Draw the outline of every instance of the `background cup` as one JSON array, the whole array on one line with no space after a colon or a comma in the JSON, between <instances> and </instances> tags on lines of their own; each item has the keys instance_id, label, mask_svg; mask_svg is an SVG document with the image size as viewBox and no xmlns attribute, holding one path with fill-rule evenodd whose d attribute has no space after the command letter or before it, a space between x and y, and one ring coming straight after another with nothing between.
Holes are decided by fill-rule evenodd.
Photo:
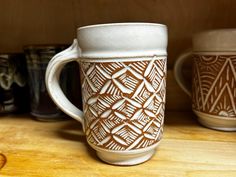
<instances>
[{"instance_id":1,"label":"background cup","mask_svg":"<svg viewBox=\"0 0 236 177\"><path fill-rule=\"evenodd\" d=\"M23 113L29 111L29 98L28 94L27 75L26 63L25 59L24 54L16 53L15 54L11 53L6 53L4 54L0 54L0 113L10 113L14 112Z\"/></svg>"},{"instance_id":2,"label":"background cup","mask_svg":"<svg viewBox=\"0 0 236 177\"><path fill-rule=\"evenodd\" d=\"M162 137L164 117L166 84L166 75L167 59L166 55L167 39L167 30L165 25L145 23L122 23L120 24L112 24L96 25L84 27L78 29L78 36L71 47L53 57L48 66L46 74L46 83L49 93L56 104L66 113L75 119L81 122L89 145L97 151L97 155L103 160L111 164L124 165L132 165L141 163L151 158ZM80 65L83 106L83 112L70 103L64 95L59 86L58 76L66 62L77 61Z\"/></svg>"},{"instance_id":3,"label":"background cup","mask_svg":"<svg viewBox=\"0 0 236 177\"><path fill-rule=\"evenodd\" d=\"M29 75L28 80L30 88L31 112L32 115L37 119L43 121L50 121L63 119L65 116L60 110L53 102L47 92L45 84L45 76L46 68L50 59L56 54L61 51L67 47L67 45L32 45L28 46L25 46L24 49L27 61L27 66ZM61 80L61 86L63 90L68 97L72 102L78 106L81 104L78 98L81 92L77 89L81 87L76 85L78 82L70 77L69 76L74 74L74 72L78 72L77 65L74 63L69 63L64 69L60 78ZM66 91L71 90L68 92Z\"/></svg>"},{"instance_id":4,"label":"background cup","mask_svg":"<svg viewBox=\"0 0 236 177\"><path fill-rule=\"evenodd\" d=\"M177 82L180 86L188 95L192 97L192 108L194 112L198 117L199 122L205 126L214 129L228 131L235 131L236 129L236 75L236 29L222 29L220 30L213 30L200 33L194 36L193 41L193 51L182 54L176 61L174 69L174 74ZM193 58L192 92L189 90L182 74L182 64L189 58Z\"/></svg>"}]
</instances>

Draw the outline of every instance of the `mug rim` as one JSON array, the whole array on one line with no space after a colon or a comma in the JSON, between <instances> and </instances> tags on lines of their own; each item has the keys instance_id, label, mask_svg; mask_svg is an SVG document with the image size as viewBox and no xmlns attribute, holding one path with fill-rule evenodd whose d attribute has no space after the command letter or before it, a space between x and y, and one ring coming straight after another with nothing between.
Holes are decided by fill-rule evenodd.
<instances>
[{"instance_id":1,"label":"mug rim","mask_svg":"<svg viewBox=\"0 0 236 177\"><path fill-rule=\"evenodd\" d=\"M120 23L108 23L100 24L88 25L80 27L77 28L77 31L84 29L93 28L101 27L112 26L156 26L168 28L167 27L165 24L158 23L144 22L122 22Z\"/></svg>"},{"instance_id":2,"label":"mug rim","mask_svg":"<svg viewBox=\"0 0 236 177\"><path fill-rule=\"evenodd\" d=\"M109 23L105 24L102 24L86 26L77 29L77 38L82 57L90 58L97 57L105 58L118 57L143 56L144 55L152 56L155 55L166 55L167 53L166 49L168 41L168 31L166 26L161 24L151 23Z\"/></svg>"},{"instance_id":3,"label":"mug rim","mask_svg":"<svg viewBox=\"0 0 236 177\"><path fill-rule=\"evenodd\" d=\"M236 38L236 28L219 28L221 29L217 29L207 30L194 34L192 40L193 50L199 52L209 52L222 51L220 52L236 51L236 42L235 44Z\"/></svg>"}]
</instances>

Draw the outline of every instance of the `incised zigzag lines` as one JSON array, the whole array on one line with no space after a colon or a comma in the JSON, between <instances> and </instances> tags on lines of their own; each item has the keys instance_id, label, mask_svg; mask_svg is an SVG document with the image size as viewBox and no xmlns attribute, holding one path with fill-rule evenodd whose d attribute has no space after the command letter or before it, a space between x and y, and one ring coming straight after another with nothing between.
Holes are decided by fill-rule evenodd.
<instances>
[{"instance_id":1,"label":"incised zigzag lines","mask_svg":"<svg viewBox=\"0 0 236 177\"><path fill-rule=\"evenodd\" d=\"M236 65L236 56L211 56L195 55L194 67L195 73L193 77L193 99L194 97L193 105L193 109L207 113L215 115L223 115L226 117L236 117L235 101L236 99L236 87L235 89L236 81L236 73L235 69ZM207 63L207 58L210 57L211 64ZM198 91L200 91L200 97L199 99ZM198 84L196 83L198 79Z\"/></svg>"}]
</instances>

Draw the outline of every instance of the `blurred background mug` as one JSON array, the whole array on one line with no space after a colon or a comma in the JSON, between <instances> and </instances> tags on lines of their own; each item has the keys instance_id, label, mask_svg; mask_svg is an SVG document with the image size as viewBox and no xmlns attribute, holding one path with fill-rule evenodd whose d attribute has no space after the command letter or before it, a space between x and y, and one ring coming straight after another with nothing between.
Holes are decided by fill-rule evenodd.
<instances>
[{"instance_id":1,"label":"blurred background mug","mask_svg":"<svg viewBox=\"0 0 236 177\"><path fill-rule=\"evenodd\" d=\"M207 127L214 129L226 131L236 131L236 57L236 29L220 29L216 30L207 31L197 34L193 38L193 50L182 54L177 60L174 67L174 72L175 78L180 87L192 98L192 109L197 116L200 123ZM192 90L188 89L188 85L182 73L182 69L183 63L188 59L193 59L192 86Z\"/></svg>"},{"instance_id":2,"label":"blurred background mug","mask_svg":"<svg viewBox=\"0 0 236 177\"><path fill-rule=\"evenodd\" d=\"M141 163L151 158L162 137L163 129L165 103L167 54L166 50L167 44L167 29L165 25L148 23L122 23L118 24L107 24L82 27L78 29L77 37L71 47L58 54L53 57L48 66L46 74L46 83L48 91L55 103L68 115L82 123L88 144L97 151L97 155L103 160L111 164L124 165L132 165ZM59 87L59 80L60 73L64 65L72 61L77 61L80 65L83 106L83 112L69 102ZM72 77L79 77L75 75Z\"/></svg>"},{"instance_id":3,"label":"blurred background mug","mask_svg":"<svg viewBox=\"0 0 236 177\"><path fill-rule=\"evenodd\" d=\"M3 54L0 54L0 113L25 113L29 111L29 91L27 81L27 77L26 61L23 53L7 53Z\"/></svg>"}]
</instances>

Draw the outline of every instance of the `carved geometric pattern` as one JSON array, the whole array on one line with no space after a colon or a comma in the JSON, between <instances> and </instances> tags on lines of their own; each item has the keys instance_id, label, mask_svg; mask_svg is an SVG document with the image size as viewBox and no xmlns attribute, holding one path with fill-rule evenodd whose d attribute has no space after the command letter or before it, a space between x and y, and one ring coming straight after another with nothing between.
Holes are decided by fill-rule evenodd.
<instances>
[{"instance_id":1,"label":"carved geometric pattern","mask_svg":"<svg viewBox=\"0 0 236 177\"><path fill-rule=\"evenodd\" d=\"M192 97L193 103L192 105L193 109L199 111L214 115L220 116L231 119L235 119L236 117L236 70L235 72L236 64L236 56L228 55L194 55L193 80L192 85L193 83L192 90Z\"/></svg>"},{"instance_id":2,"label":"carved geometric pattern","mask_svg":"<svg viewBox=\"0 0 236 177\"><path fill-rule=\"evenodd\" d=\"M139 60L128 62L88 62L84 61L80 62L81 72L81 81L83 90L83 103L85 118L85 129L87 140L90 143L101 148L118 151L140 149L156 144L161 139L163 131L165 101L166 81L166 59L148 58L148 60Z\"/></svg>"}]
</instances>

